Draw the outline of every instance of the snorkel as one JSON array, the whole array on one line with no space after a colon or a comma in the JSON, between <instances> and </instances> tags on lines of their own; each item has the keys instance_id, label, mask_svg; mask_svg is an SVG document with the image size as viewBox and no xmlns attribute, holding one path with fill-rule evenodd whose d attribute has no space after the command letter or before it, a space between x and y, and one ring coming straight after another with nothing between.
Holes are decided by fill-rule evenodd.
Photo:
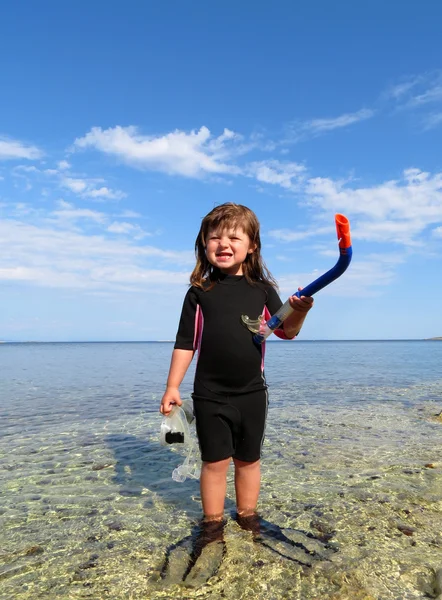
<instances>
[{"instance_id":1,"label":"snorkel","mask_svg":"<svg viewBox=\"0 0 442 600\"><path fill-rule=\"evenodd\" d=\"M350 224L348 218L341 214L335 214L335 221L338 239L339 253L339 258L335 266L302 289L294 294L298 297L304 296L310 297L340 277L346 270L351 262L352 254L352 249L350 231ZM281 326L284 321L293 311L288 299L283 305L267 322L262 316L257 319L251 319L246 315L242 315L241 319L248 329L255 334L252 339L258 344L262 344L273 331Z\"/></svg>"}]
</instances>

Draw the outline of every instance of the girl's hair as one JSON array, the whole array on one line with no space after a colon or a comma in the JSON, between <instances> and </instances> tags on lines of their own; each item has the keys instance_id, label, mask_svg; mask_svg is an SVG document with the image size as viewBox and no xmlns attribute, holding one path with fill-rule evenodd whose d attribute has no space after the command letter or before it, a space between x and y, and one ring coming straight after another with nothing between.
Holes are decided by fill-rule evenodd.
<instances>
[{"instance_id":1,"label":"girl's hair","mask_svg":"<svg viewBox=\"0 0 442 600\"><path fill-rule=\"evenodd\" d=\"M233 203L225 203L216 207L204 217L195 243L196 265L190 277L190 283L207 291L213 287L222 273L208 261L205 250L207 237L209 230L242 228L249 237L251 242L256 248L253 253L248 254L242 266L244 275L247 281L252 284L259 282L277 287L277 283L265 265L261 255L260 225L255 213L247 207Z\"/></svg>"}]
</instances>

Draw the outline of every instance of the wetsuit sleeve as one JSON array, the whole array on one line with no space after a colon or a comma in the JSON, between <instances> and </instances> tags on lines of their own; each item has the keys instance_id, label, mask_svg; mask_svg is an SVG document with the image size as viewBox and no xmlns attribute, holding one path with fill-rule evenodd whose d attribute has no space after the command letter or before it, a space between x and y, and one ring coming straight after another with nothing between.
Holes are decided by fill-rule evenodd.
<instances>
[{"instance_id":1,"label":"wetsuit sleeve","mask_svg":"<svg viewBox=\"0 0 442 600\"><path fill-rule=\"evenodd\" d=\"M199 337L198 327L200 311L198 301L197 294L195 288L191 287L186 294L183 304L176 340L174 347L176 349L191 350L195 351L197 348L197 342Z\"/></svg>"},{"instance_id":2,"label":"wetsuit sleeve","mask_svg":"<svg viewBox=\"0 0 442 600\"><path fill-rule=\"evenodd\" d=\"M266 306L269 314L268 319L276 313L283 304L277 292L271 285L266 288L267 295ZM283 326L274 330L274 334L279 338L287 340L292 339L297 336L289 337L284 333ZM267 315L266 318L267 321Z\"/></svg>"}]
</instances>

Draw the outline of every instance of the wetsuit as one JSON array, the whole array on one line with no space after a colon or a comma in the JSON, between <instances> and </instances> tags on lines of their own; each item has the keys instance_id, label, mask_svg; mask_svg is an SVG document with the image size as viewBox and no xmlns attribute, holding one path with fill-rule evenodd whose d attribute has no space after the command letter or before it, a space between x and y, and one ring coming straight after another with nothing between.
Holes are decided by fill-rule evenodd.
<instances>
[{"instance_id":1,"label":"wetsuit","mask_svg":"<svg viewBox=\"0 0 442 600\"><path fill-rule=\"evenodd\" d=\"M243 276L222 275L211 290L192 287L188 290L184 302L174 349L198 351L198 360L196 368L193 394L197 433L203 461L218 461L232 456L240 460L251 462L259 460L263 443L268 401L264 369L265 344L258 345L253 342L252 333L242 324L241 315L257 318L261 313L267 319L279 309L282 303L274 287L261 283L249 284ZM282 330L275 330L277 336L287 339Z\"/></svg>"}]
</instances>

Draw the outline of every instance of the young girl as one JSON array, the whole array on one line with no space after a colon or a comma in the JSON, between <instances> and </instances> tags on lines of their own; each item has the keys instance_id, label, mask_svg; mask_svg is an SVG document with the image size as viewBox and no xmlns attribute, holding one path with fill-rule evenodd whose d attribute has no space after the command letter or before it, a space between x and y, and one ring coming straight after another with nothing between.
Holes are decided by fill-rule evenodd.
<instances>
[{"instance_id":1,"label":"young girl","mask_svg":"<svg viewBox=\"0 0 442 600\"><path fill-rule=\"evenodd\" d=\"M281 307L282 303L275 289L276 282L263 263L258 220L255 214L245 206L227 203L214 208L203 220L195 244L197 262L190 278L191 286L185 297L165 392L161 402L160 412L167 416L175 404L181 405L179 387L197 349L198 361L195 375L193 399L197 433L203 462L200 481L204 523L223 522L227 471L232 458L235 466L235 485L238 520L255 517L260 485L260 460L265 428L268 403L267 386L264 375L264 345L255 345L252 334L242 323L241 314L255 318L262 314L267 319ZM275 334L282 339L292 339L297 335L313 302L313 298L292 296L289 301L294 311Z\"/></svg>"}]
</instances>

